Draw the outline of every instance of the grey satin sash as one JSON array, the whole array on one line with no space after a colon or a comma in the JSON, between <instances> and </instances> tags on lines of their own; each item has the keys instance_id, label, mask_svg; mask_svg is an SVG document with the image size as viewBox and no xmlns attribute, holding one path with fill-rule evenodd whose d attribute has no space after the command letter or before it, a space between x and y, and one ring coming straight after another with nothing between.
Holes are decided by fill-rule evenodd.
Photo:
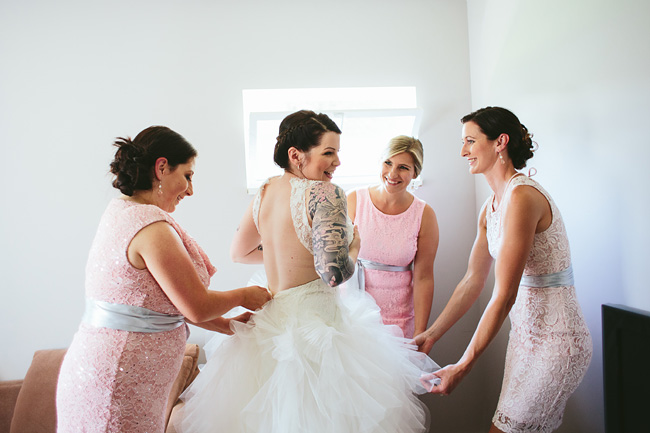
<instances>
[{"instance_id":1,"label":"grey satin sash","mask_svg":"<svg viewBox=\"0 0 650 433\"><path fill-rule=\"evenodd\" d=\"M170 315L150 310L146 308L121 304L110 303L86 298L86 309L82 321L93 326L133 332L155 333L169 331L185 324L185 318L181 315Z\"/></svg>"},{"instance_id":2,"label":"grey satin sash","mask_svg":"<svg viewBox=\"0 0 650 433\"><path fill-rule=\"evenodd\" d=\"M358 285L358 290L365 290L365 269L377 270L393 272L402 272L409 271L413 269L413 262L406 266L401 266L389 265L369 260L361 259L357 259L356 268L357 279Z\"/></svg>"},{"instance_id":3,"label":"grey satin sash","mask_svg":"<svg viewBox=\"0 0 650 433\"><path fill-rule=\"evenodd\" d=\"M555 287L570 286L574 286L574 280L572 267L571 264L568 268L562 271L554 273L541 275L530 275L522 276L520 285L529 287L540 288Z\"/></svg>"}]
</instances>

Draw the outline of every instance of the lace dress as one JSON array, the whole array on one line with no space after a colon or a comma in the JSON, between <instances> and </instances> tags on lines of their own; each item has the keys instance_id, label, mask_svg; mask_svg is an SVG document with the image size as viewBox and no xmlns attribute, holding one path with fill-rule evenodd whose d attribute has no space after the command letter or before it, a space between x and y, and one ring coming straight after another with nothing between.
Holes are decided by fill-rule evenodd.
<instances>
[{"instance_id":1,"label":"lace dress","mask_svg":"<svg viewBox=\"0 0 650 433\"><path fill-rule=\"evenodd\" d=\"M358 258L389 265L406 266L412 263L416 255L418 238L425 202L415 197L410 207L399 215L384 214L376 208L372 202L367 188L357 190L357 202L355 214L355 220L362 242ZM394 272L370 269L365 269L365 290L374 298L381 310L381 315L385 324L392 324L400 327L405 337L412 338L414 333L414 309L412 271Z\"/></svg>"},{"instance_id":2,"label":"lace dress","mask_svg":"<svg viewBox=\"0 0 650 433\"><path fill-rule=\"evenodd\" d=\"M419 381L422 372L437 369L434 363L381 323L379 309L367 294L343 305L337 290L318 279L296 287L281 291L246 324L234 323L235 334L224 339L190 387L181 397L185 402L175 427L182 433L208 432L249 433L373 433L422 432L426 430L427 410L414 393L425 393ZM291 179L291 212L296 233L304 247L312 253L312 233L307 217L305 194L315 181ZM256 221L263 196L263 186L254 202L253 214ZM348 219L348 230L353 229Z\"/></svg>"},{"instance_id":3,"label":"lace dress","mask_svg":"<svg viewBox=\"0 0 650 433\"><path fill-rule=\"evenodd\" d=\"M105 328L97 328L82 322L63 361L59 377L56 400L59 433L99 432L162 433L164 429L166 404L171 388L180 368L186 341L186 325L170 331L154 333L131 332ZM172 315L180 314L148 271L135 269L128 261L126 251L133 237L144 227L158 221L166 221L177 231L189 253L202 282L207 287L214 268L196 242L165 212L156 206L139 204L115 198L109 204L102 218L89 254L86 271L86 297L101 301L137 306Z\"/></svg>"},{"instance_id":4,"label":"lace dress","mask_svg":"<svg viewBox=\"0 0 650 433\"><path fill-rule=\"evenodd\" d=\"M509 315L511 324L502 389L493 422L495 426L507 433L532 432L551 432L560 426L567 399L575 391L585 374L592 355L592 341L578 302L574 286L550 287L539 288L520 285L515 303ZM515 175L506 187L504 197L518 185L529 185L540 191L550 203L552 214L552 222L548 229L535 235L533 245L525 266L524 275L540 275L551 274L565 270L571 265L570 250L566 232L559 210L547 192L535 181L523 175ZM502 243L501 207L495 210L492 197L486 205L487 233L490 254L496 259Z\"/></svg>"}]
</instances>

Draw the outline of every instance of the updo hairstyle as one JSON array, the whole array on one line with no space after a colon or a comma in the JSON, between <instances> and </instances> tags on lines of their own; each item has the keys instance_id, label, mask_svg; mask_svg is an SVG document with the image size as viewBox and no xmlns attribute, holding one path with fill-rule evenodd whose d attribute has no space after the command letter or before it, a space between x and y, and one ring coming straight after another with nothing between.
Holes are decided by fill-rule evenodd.
<instances>
[{"instance_id":1,"label":"updo hairstyle","mask_svg":"<svg viewBox=\"0 0 650 433\"><path fill-rule=\"evenodd\" d=\"M423 162L423 147L421 142L416 138L403 135L394 137L390 140L384 152L384 159L388 159L398 154L406 152L412 156L414 164L414 179L421 173Z\"/></svg>"},{"instance_id":2,"label":"updo hairstyle","mask_svg":"<svg viewBox=\"0 0 650 433\"><path fill-rule=\"evenodd\" d=\"M307 152L318 145L322 136L327 132L333 132L341 134L341 132L337 125L325 114L320 113L318 114L309 110L302 110L286 116L280 124L279 131L274 151L274 162L280 167L284 169L289 169L289 161L288 150L293 147L302 152Z\"/></svg>"},{"instance_id":3,"label":"updo hairstyle","mask_svg":"<svg viewBox=\"0 0 650 433\"><path fill-rule=\"evenodd\" d=\"M500 134L506 134L510 137L507 146L507 151L515 169L520 169L526 166L526 161L532 157L535 147L532 137L527 128L521 123L514 113L504 108L498 107L484 107L465 116L461 119L461 123L473 122L477 124L483 133L491 140L496 140Z\"/></svg>"},{"instance_id":4,"label":"updo hairstyle","mask_svg":"<svg viewBox=\"0 0 650 433\"><path fill-rule=\"evenodd\" d=\"M151 126L138 134L134 139L118 137L113 144L118 148L110 165L110 172L115 175L112 185L128 196L132 196L135 191L151 189L153 184L154 165L157 159L163 157L167 159L172 171L180 164L186 163L196 156L197 152L192 145L185 140L181 135L164 126Z\"/></svg>"}]
</instances>

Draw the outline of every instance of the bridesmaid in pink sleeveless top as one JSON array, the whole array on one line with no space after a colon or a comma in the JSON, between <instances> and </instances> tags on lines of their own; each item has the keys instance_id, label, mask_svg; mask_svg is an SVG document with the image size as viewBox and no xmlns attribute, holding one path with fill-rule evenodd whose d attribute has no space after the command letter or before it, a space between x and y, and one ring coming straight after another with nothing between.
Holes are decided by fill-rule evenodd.
<instances>
[{"instance_id":1,"label":"bridesmaid in pink sleeveless top","mask_svg":"<svg viewBox=\"0 0 650 433\"><path fill-rule=\"evenodd\" d=\"M357 264L361 283L378 304L384 324L398 325L406 338L411 338L427 329L434 291L434 262L438 245L439 235L436 215L431 207L408 191L409 184L422 172L423 149L420 141L412 137L399 136L392 139L387 146L381 168L380 184L352 191L348 196L348 210L350 217L358 228L362 241Z\"/></svg>"},{"instance_id":2,"label":"bridesmaid in pink sleeveless top","mask_svg":"<svg viewBox=\"0 0 650 433\"><path fill-rule=\"evenodd\" d=\"M247 321L250 312L233 319L221 318L222 314L239 305L255 310L271 298L266 289L255 286L224 292L206 290L216 270L198 244L170 216L182 199L193 194L192 181L196 151L183 137L166 127L154 126L144 130L133 139L120 137L114 144L118 149L110 166L115 179L112 185L124 194L110 202L101 220L89 254L85 280L86 311L64 359L59 376L56 400L59 433L128 433L160 433L164 431L166 404L174 381L180 369L186 341L188 321L210 330L231 334L230 320Z\"/></svg>"}]
</instances>

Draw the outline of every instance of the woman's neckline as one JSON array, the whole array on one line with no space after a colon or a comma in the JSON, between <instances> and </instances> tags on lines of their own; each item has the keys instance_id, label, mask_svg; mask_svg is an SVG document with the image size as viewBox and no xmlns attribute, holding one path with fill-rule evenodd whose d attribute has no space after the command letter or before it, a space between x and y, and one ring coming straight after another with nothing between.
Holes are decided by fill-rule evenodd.
<instances>
[{"instance_id":1,"label":"woman's neckline","mask_svg":"<svg viewBox=\"0 0 650 433\"><path fill-rule=\"evenodd\" d=\"M367 189L369 202L375 210L381 214L386 216L395 217L402 215L409 211L414 204L416 199L414 194L410 194L411 198L411 202L410 203L406 208L406 209L401 212L394 214L387 213L381 210L374 202L370 193L370 189L373 187L368 187Z\"/></svg>"},{"instance_id":2,"label":"woman's neckline","mask_svg":"<svg viewBox=\"0 0 650 433\"><path fill-rule=\"evenodd\" d=\"M491 206L492 212L497 212L499 209L505 197L507 191L513 179L518 176L523 174L519 172L515 172L508 180L505 185L501 199L501 200L495 207L496 196L496 192L493 193L492 197Z\"/></svg>"}]
</instances>

